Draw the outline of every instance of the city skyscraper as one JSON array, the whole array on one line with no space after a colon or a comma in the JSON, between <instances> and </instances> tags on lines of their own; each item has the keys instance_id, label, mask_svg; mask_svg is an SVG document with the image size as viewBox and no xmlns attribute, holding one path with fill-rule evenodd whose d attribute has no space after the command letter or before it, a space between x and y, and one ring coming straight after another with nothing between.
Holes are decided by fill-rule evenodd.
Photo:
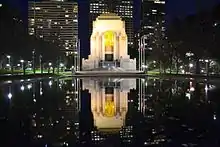
<instances>
[{"instance_id":1,"label":"city skyscraper","mask_svg":"<svg viewBox=\"0 0 220 147\"><path fill-rule=\"evenodd\" d=\"M115 13L121 17L125 22L126 34L127 32L128 38L128 44L129 46L133 45L133 7L133 0L90 0L90 36L92 32L92 23L100 14L105 13Z\"/></svg>"},{"instance_id":2,"label":"city skyscraper","mask_svg":"<svg viewBox=\"0 0 220 147\"><path fill-rule=\"evenodd\" d=\"M29 35L34 35L38 38L55 43L59 46L60 50L67 54L65 55L67 56L77 54L78 31L78 7L77 2L73 2L62 0L50 0L46 1L37 2L33 1L30 1L28 5L28 29Z\"/></svg>"},{"instance_id":3,"label":"city skyscraper","mask_svg":"<svg viewBox=\"0 0 220 147\"><path fill-rule=\"evenodd\" d=\"M139 32L137 33L136 37L140 39L138 39L139 45L139 67L141 67L140 71L144 69L142 69L143 64L145 67L146 63L146 58L150 58L149 57L150 54L152 58L154 56L152 52L159 48L162 50L163 47L162 42L166 37L165 34L166 29L165 28L165 3L166 5L165 0L142 0L141 9L141 28ZM156 55L159 52L155 52Z\"/></svg>"},{"instance_id":4,"label":"city skyscraper","mask_svg":"<svg viewBox=\"0 0 220 147\"><path fill-rule=\"evenodd\" d=\"M160 31L161 34L160 35L164 36L165 34L165 1L163 0L143 0L142 2L141 25L141 30L142 34L141 36L145 35L146 37L144 42L145 44L145 49L150 50L151 50L154 48L150 45L154 43L153 41L151 42L149 42L153 36L155 36L156 31Z\"/></svg>"}]
</instances>

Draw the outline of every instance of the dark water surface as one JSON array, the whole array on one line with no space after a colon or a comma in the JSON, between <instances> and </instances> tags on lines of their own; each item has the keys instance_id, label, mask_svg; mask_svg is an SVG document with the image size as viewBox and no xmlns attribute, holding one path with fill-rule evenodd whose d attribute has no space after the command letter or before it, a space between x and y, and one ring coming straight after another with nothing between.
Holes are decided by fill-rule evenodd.
<instances>
[{"instance_id":1,"label":"dark water surface","mask_svg":"<svg viewBox=\"0 0 220 147\"><path fill-rule=\"evenodd\" d=\"M203 80L198 81L191 79L183 79L179 80L169 79L107 79L91 79L87 78L83 79L73 79L56 79L34 80L19 81L0 83L0 119L1 147L33 147L90 146L103 146L107 147L122 146L137 146L186 147L216 147L220 146L219 138L220 124L220 82Z\"/></svg>"}]
</instances>

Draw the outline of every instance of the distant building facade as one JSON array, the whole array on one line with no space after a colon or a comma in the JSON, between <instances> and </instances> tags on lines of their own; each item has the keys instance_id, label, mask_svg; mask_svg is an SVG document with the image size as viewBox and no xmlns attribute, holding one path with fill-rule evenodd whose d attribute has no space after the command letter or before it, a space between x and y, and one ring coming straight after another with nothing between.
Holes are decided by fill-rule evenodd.
<instances>
[{"instance_id":1,"label":"distant building facade","mask_svg":"<svg viewBox=\"0 0 220 147\"><path fill-rule=\"evenodd\" d=\"M141 28L136 35L137 38L139 38L139 50L141 51L141 55L139 55L142 61L145 62L146 60L146 53L150 54L157 44L159 40L161 40L165 39L165 30L166 32L165 25L165 14L166 16L165 9L165 4L166 4L165 0L142 0L141 9ZM141 64L143 63L138 63Z\"/></svg>"},{"instance_id":2,"label":"distant building facade","mask_svg":"<svg viewBox=\"0 0 220 147\"><path fill-rule=\"evenodd\" d=\"M141 23L142 35L146 35L148 39L153 38L151 37L155 35L155 31L157 31L157 29L160 29L161 35L164 36L165 34L165 1L157 0L143 0L142 3L142 18ZM152 50L152 48L150 45L144 47L148 50ZM150 41L149 39L148 41ZM147 40L146 41L147 43Z\"/></svg>"},{"instance_id":3,"label":"distant building facade","mask_svg":"<svg viewBox=\"0 0 220 147\"><path fill-rule=\"evenodd\" d=\"M133 45L133 31L134 33L133 26L133 0L90 0L90 36L92 33L92 23L100 14L105 13L115 13L122 18L125 22L126 33L128 36L128 45L131 46Z\"/></svg>"},{"instance_id":4,"label":"distant building facade","mask_svg":"<svg viewBox=\"0 0 220 147\"><path fill-rule=\"evenodd\" d=\"M49 41L54 43L58 45L61 50L62 51L66 53L66 57L73 54L77 54L78 31L78 6L76 2L72 2L63 0L51 0L49 1L44 1L38 2L30 1L28 4L28 29L29 35L33 35L46 41Z\"/></svg>"}]
</instances>

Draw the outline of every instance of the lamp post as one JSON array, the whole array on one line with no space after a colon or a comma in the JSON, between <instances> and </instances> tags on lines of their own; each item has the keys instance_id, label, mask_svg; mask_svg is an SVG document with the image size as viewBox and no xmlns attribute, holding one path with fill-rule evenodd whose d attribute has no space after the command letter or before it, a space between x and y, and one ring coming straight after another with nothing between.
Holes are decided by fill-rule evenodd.
<instances>
[{"instance_id":1,"label":"lamp post","mask_svg":"<svg viewBox=\"0 0 220 147\"><path fill-rule=\"evenodd\" d=\"M42 62L42 55L40 55L39 58L40 69L41 75L43 73Z\"/></svg>"},{"instance_id":2,"label":"lamp post","mask_svg":"<svg viewBox=\"0 0 220 147\"><path fill-rule=\"evenodd\" d=\"M210 75L209 74L209 60L207 59L205 60L206 68L206 76Z\"/></svg>"},{"instance_id":3,"label":"lamp post","mask_svg":"<svg viewBox=\"0 0 220 147\"><path fill-rule=\"evenodd\" d=\"M48 73L50 73L50 69L52 65L52 63L50 62L47 64L49 65L48 69Z\"/></svg>"},{"instance_id":4,"label":"lamp post","mask_svg":"<svg viewBox=\"0 0 220 147\"><path fill-rule=\"evenodd\" d=\"M35 74L36 73L35 64L35 49L33 49L32 54L32 60L33 66L32 64L33 68L33 73Z\"/></svg>"},{"instance_id":5,"label":"lamp post","mask_svg":"<svg viewBox=\"0 0 220 147\"><path fill-rule=\"evenodd\" d=\"M23 71L23 75L25 75L25 69L24 60L20 60L22 67Z\"/></svg>"},{"instance_id":6,"label":"lamp post","mask_svg":"<svg viewBox=\"0 0 220 147\"><path fill-rule=\"evenodd\" d=\"M11 56L9 55L7 55L9 67L11 70Z\"/></svg>"},{"instance_id":7,"label":"lamp post","mask_svg":"<svg viewBox=\"0 0 220 147\"><path fill-rule=\"evenodd\" d=\"M147 39L147 35L144 35L140 37L139 42L139 70L142 71L144 70L143 65L145 66L146 62L145 55L145 45L148 45L145 43L145 39Z\"/></svg>"},{"instance_id":8,"label":"lamp post","mask_svg":"<svg viewBox=\"0 0 220 147\"><path fill-rule=\"evenodd\" d=\"M78 39L77 50L77 65L76 63L77 67L76 66L78 72L79 71L81 70L80 66L81 68L81 61L80 57L81 59L80 53L81 55L80 48L80 39Z\"/></svg>"}]
</instances>

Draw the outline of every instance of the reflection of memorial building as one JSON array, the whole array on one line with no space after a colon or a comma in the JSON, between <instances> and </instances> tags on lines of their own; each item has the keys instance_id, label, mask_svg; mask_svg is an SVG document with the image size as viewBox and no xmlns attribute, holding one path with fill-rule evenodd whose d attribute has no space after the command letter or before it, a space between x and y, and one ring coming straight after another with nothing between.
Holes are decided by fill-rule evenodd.
<instances>
[{"instance_id":1,"label":"reflection of memorial building","mask_svg":"<svg viewBox=\"0 0 220 147\"><path fill-rule=\"evenodd\" d=\"M83 89L88 89L90 94L91 94L91 109L93 114L94 120L94 124L97 129L102 132L113 132L118 131L124 126L125 122L126 115L128 108L128 93L129 93L131 89L135 89L136 87L136 80L128 79L122 80L118 79L110 80L101 80L103 81L95 80L84 79L83 82Z\"/></svg>"},{"instance_id":2,"label":"reflection of memorial building","mask_svg":"<svg viewBox=\"0 0 220 147\"><path fill-rule=\"evenodd\" d=\"M127 36L125 30L125 22L121 20L121 18L115 14L111 13L106 13L108 14L103 14L98 17L93 23L93 31L91 37L91 54L90 54L88 59L83 59L82 64L82 69L85 70L89 70L108 67L109 68L120 68L120 69L133 71L136 70L136 59L130 59L130 57L128 54L127 43L128 45Z\"/></svg>"}]
</instances>

